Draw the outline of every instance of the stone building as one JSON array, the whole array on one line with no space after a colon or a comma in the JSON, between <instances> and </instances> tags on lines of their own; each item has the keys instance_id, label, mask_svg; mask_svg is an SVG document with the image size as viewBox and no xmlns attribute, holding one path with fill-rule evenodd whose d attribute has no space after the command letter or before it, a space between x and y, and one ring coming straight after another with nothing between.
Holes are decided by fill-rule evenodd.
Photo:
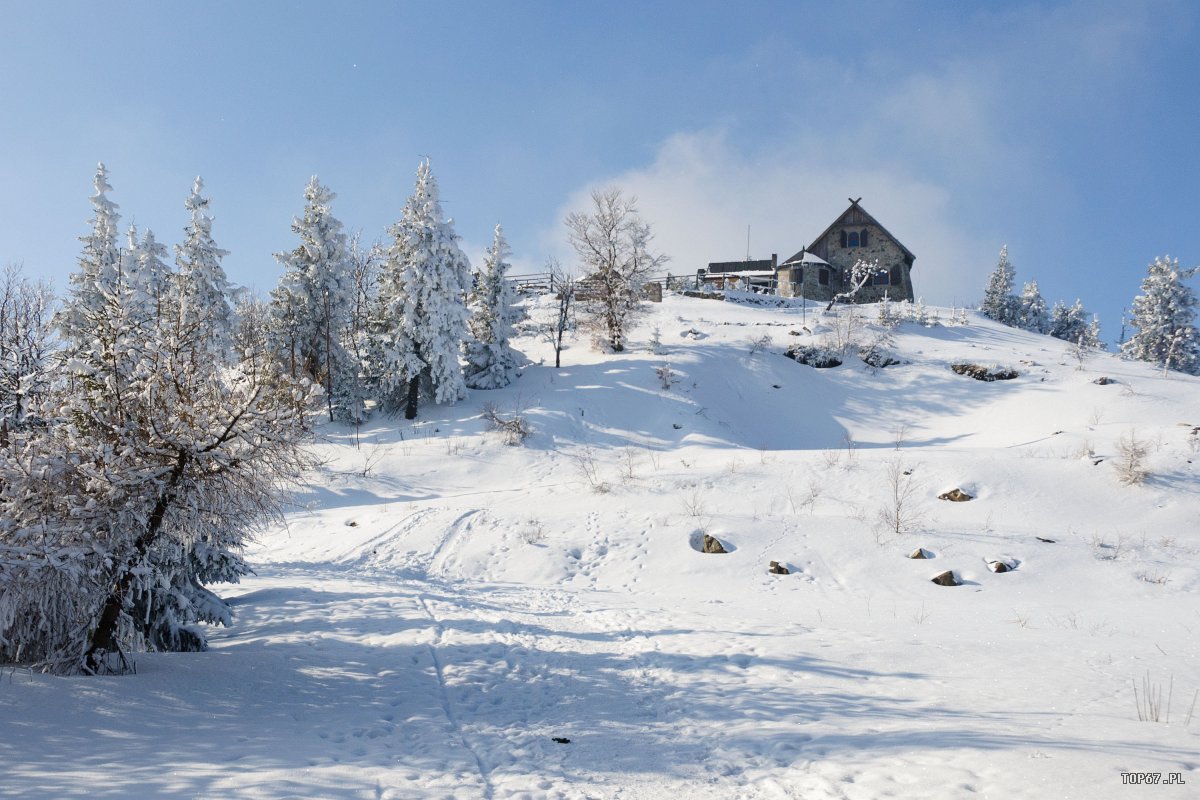
<instances>
[{"instance_id":1,"label":"stone building","mask_svg":"<svg viewBox=\"0 0 1200 800\"><path fill-rule=\"evenodd\" d=\"M816 300L831 300L833 296L850 288L850 270L857 261L878 262L879 270L848 302L878 302L885 294L892 300L914 300L911 272L915 256L862 207L858 198L819 236L809 245L777 267L778 293L783 296L803 297Z\"/></svg>"}]
</instances>

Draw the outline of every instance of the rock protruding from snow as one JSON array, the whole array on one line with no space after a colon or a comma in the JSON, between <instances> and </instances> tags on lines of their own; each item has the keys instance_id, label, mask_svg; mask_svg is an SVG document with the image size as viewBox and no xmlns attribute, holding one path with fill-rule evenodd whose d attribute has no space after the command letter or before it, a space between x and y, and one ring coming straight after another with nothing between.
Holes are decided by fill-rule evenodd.
<instances>
[{"instance_id":1,"label":"rock protruding from snow","mask_svg":"<svg viewBox=\"0 0 1200 800\"><path fill-rule=\"evenodd\" d=\"M908 555L908 559L915 559L924 560L932 557L931 553L923 548L918 547Z\"/></svg>"},{"instance_id":2,"label":"rock protruding from snow","mask_svg":"<svg viewBox=\"0 0 1200 800\"><path fill-rule=\"evenodd\" d=\"M953 571L948 570L934 576L930 581L941 586L958 586L962 583L955 575Z\"/></svg>"},{"instance_id":3,"label":"rock protruding from snow","mask_svg":"<svg viewBox=\"0 0 1200 800\"><path fill-rule=\"evenodd\" d=\"M974 496L967 493L960 488L955 488L938 495L938 499L954 502L964 502L973 500Z\"/></svg>"},{"instance_id":4,"label":"rock protruding from snow","mask_svg":"<svg viewBox=\"0 0 1200 800\"><path fill-rule=\"evenodd\" d=\"M708 554L725 554L728 552L720 541L714 537L708 534L704 534L702 541L702 552Z\"/></svg>"},{"instance_id":5,"label":"rock protruding from snow","mask_svg":"<svg viewBox=\"0 0 1200 800\"><path fill-rule=\"evenodd\" d=\"M960 375L966 375L980 381L989 382L1014 379L1019 376L1018 372L1012 368L995 365L988 366L970 363L956 363L951 365L951 370Z\"/></svg>"},{"instance_id":6,"label":"rock protruding from snow","mask_svg":"<svg viewBox=\"0 0 1200 800\"><path fill-rule=\"evenodd\" d=\"M1117 381L1106 376L1101 376L1092 381L1094 384L1103 386L1113 384Z\"/></svg>"},{"instance_id":7,"label":"rock protruding from snow","mask_svg":"<svg viewBox=\"0 0 1200 800\"><path fill-rule=\"evenodd\" d=\"M1013 565L1005 561L996 559L998 560L988 560L987 563L989 570L994 573L1004 573L1013 570Z\"/></svg>"},{"instance_id":8,"label":"rock protruding from snow","mask_svg":"<svg viewBox=\"0 0 1200 800\"><path fill-rule=\"evenodd\" d=\"M771 561L769 565L768 572L772 574L785 575L789 575L790 571L788 568L777 561Z\"/></svg>"}]
</instances>

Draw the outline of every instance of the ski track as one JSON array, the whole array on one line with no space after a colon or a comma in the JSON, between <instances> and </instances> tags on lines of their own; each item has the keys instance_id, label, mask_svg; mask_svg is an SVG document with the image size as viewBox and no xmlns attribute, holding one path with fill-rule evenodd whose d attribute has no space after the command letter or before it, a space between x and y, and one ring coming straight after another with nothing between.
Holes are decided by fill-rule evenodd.
<instances>
[{"instance_id":1,"label":"ski track","mask_svg":"<svg viewBox=\"0 0 1200 800\"><path fill-rule=\"evenodd\" d=\"M455 712L446 682L444 664L438 650L445 635L445 629L430 607L428 599L423 595L418 597L418 601L424 613L428 618L436 633L435 638L428 646L435 670L441 702L447 720L457 733L462 745L473 757L484 786L483 797L487 800L493 800L494 788L489 776L490 770L485 764L479 753L472 745Z\"/></svg>"}]
</instances>

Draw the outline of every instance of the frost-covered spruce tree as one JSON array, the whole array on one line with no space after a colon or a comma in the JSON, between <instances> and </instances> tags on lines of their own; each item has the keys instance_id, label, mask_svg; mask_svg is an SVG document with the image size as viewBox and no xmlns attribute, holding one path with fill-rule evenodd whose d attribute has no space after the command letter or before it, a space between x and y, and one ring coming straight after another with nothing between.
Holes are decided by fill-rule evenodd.
<instances>
[{"instance_id":1,"label":"frost-covered spruce tree","mask_svg":"<svg viewBox=\"0 0 1200 800\"><path fill-rule=\"evenodd\" d=\"M1086 349L1103 349L1104 345L1100 340L1099 320L1093 315L1089 315L1078 298L1069 308L1064 302L1056 302L1050 314L1048 334L1054 337L1076 344Z\"/></svg>"},{"instance_id":2,"label":"frost-covered spruce tree","mask_svg":"<svg viewBox=\"0 0 1200 800\"><path fill-rule=\"evenodd\" d=\"M997 265L989 279L980 308L984 315L1003 324L1013 326L1017 325L1018 301L1014 293L1015 271L1008 258L1007 245L1004 245L1000 252Z\"/></svg>"},{"instance_id":3,"label":"frost-covered spruce tree","mask_svg":"<svg viewBox=\"0 0 1200 800\"><path fill-rule=\"evenodd\" d=\"M107 288L115 284L120 267L121 254L118 239L118 226L120 218L117 205L106 196L113 188L108 182L108 173L104 163L99 163L93 184L96 192L91 198L94 213L91 221L92 231L80 239L84 247L79 258L79 268L69 279L71 286L68 300L56 321L67 338L84 337L90 316L106 305L105 295Z\"/></svg>"},{"instance_id":4,"label":"frost-covered spruce tree","mask_svg":"<svg viewBox=\"0 0 1200 800\"><path fill-rule=\"evenodd\" d=\"M1184 281L1197 273L1197 269L1180 269L1178 260L1168 256L1154 259L1141 285L1142 293L1134 299L1129 324L1137 330L1122 345L1123 354L1139 360L1150 362L1164 368L1195 374L1200 371L1200 334L1195 326L1197 299L1193 290Z\"/></svg>"},{"instance_id":5,"label":"frost-covered spruce tree","mask_svg":"<svg viewBox=\"0 0 1200 800\"><path fill-rule=\"evenodd\" d=\"M301 241L291 252L276 254L276 258L285 268L285 273L272 296L272 316L275 322L277 346L295 376L301 373L325 387L329 418L360 423L365 417L365 404L360 379L360 366L342 339L349 325L354 286L346 235L341 222L332 215L330 207L336 196L314 176L306 186L304 215L293 220L292 229Z\"/></svg>"},{"instance_id":6,"label":"frost-covered spruce tree","mask_svg":"<svg viewBox=\"0 0 1200 800\"><path fill-rule=\"evenodd\" d=\"M398 220L388 231L392 238L379 279L379 293L372 319L372 363L381 403L391 413L403 408L406 419L415 418L422 391L439 403L453 403L467 396L459 356L466 332L467 311L463 301L469 278L469 262L458 246L452 222L443 218L437 185L427 160L418 167L415 189Z\"/></svg>"},{"instance_id":7,"label":"frost-covered spruce tree","mask_svg":"<svg viewBox=\"0 0 1200 800\"><path fill-rule=\"evenodd\" d=\"M476 389L492 389L506 387L516 374L517 357L509 342L512 332L513 292L506 275L509 265L506 258L511 254L500 225L496 225L492 245L485 255L481 267L474 272L473 288L468 299L470 336L464 344L465 361L464 376L467 386Z\"/></svg>"},{"instance_id":8,"label":"frost-covered spruce tree","mask_svg":"<svg viewBox=\"0 0 1200 800\"><path fill-rule=\"evenodd\" d=\"M139 296L139 301L157 317L168 312L169 298L175 278L173 269L167 262L167 248L157 241L152 230L147 229L141 240L131 247L135 255L136 270L134 287Z\"/></svg>"},{"instance_id":9,"label":"frost-covered spruce tree","mask_svg":"<svg viewBox=\"0 0 1200 800\"><path fill-rule=\"evenodd\" d=\"M1036 281L1029 281L1024 286L1018 302L1018 308L1016 322L1016 327L1042 334L1047 333L1049 326L1046 304L1041 294Z\"/></svg>"},{"instance_id":10,"label":"frost-covered spruce tree","mask_svg":"<svg viewBox=\"0 0 1200 800\"><path fill-rule=\"evenodd\" d=\"M191 216L191 222L186 226L184 242L175 248L177 267L176 280L177 286L176 297L180 324L205 337L204 347L195 351L205 357L223 359L229 344L232 315L229 293L230 285L220 261L228 252L217 247L212 235L212 218L208 214L210 200L202 196L203 180L197 176L191 193L184 203Z\"/></svg>"}]
</instances>

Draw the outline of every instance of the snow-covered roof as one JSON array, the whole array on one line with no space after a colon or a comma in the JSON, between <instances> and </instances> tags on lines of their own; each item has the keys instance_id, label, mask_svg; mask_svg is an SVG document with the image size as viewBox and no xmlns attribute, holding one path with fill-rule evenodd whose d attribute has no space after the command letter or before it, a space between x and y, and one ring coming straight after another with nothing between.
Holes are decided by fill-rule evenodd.
<instances>
[{"instance_id":1,"label":"snow-covered roof","mask_svg":"<svg viewBox=\"0 0 1200 800\"><path fill-rule=\"evenodd\" d=\"M780 266L790 266L808 264L813 264L829 266L829 263L823 259L805 250L796 255L790 260Z\"/></svg>"}]
</instances>

